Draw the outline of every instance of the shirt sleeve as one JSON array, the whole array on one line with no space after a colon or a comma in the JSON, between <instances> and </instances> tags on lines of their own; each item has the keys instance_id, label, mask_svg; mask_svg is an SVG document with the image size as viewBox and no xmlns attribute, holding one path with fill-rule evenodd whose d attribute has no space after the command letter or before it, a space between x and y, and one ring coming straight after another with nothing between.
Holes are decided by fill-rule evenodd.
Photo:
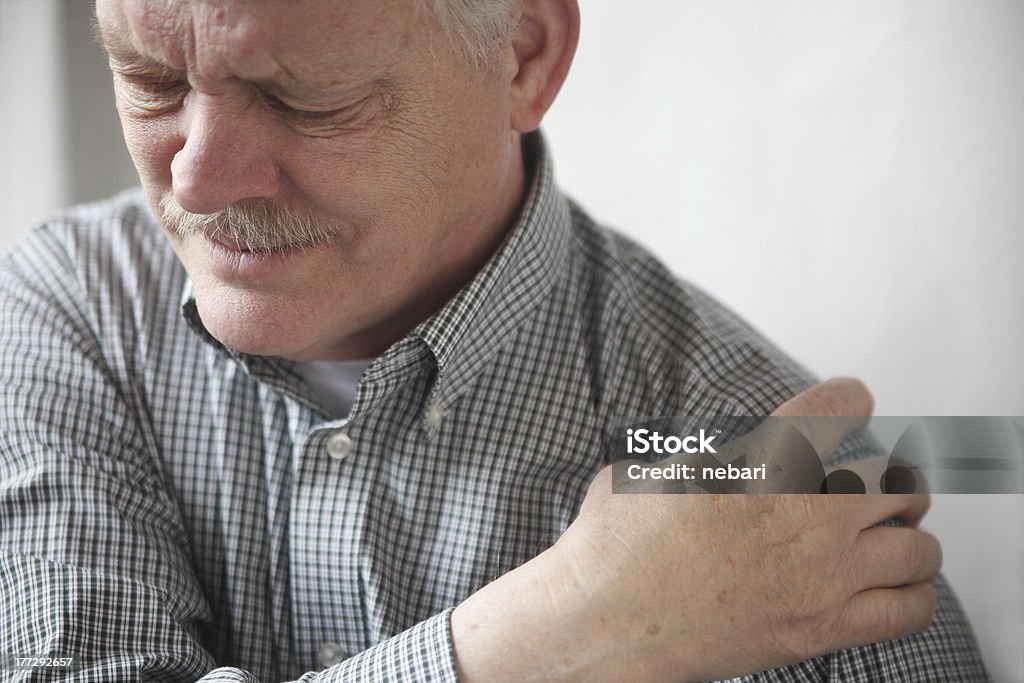
<instances>
[{"instance_id":1,"label":"shirt sleeve","mask_svg":"<svg viewBox=\"0 0 1024 683\"><path fill-rule=\"evenodd\" d=\"M105 355L110 346L100 341L65 253L53 243L39 237L35 251L24 249L0 261L0 651L5 657L0 679L44 680L59 672L43 669L17 671L6 657L75 657L73 681L255 681L257 677L240 669L220 668L200 641L198 624L210 618L210 607L193 570L189 538L172 491L165 483L155 445L144 426L145 404ZM456 680L448 612L444 612L326 671L306 674L301 681L382 680Z\"/></svg>"},{"instance_id":2,"label":"shirt sleeve","mask_svg":"<svg viewBox=\"0 0 1024 683\"><path fill-rule=\"evenodd\" d=\"M890 683L983 683L990 680L979 654L970 626L964 617L960 606L942 575L931 582L937 592L938 602L934 622L925 632L901 639L891 640L836 652L785 667L759 672L753 675L730 680L734 683L875 683L882 681Z\"/></svg>"}]
</instances>

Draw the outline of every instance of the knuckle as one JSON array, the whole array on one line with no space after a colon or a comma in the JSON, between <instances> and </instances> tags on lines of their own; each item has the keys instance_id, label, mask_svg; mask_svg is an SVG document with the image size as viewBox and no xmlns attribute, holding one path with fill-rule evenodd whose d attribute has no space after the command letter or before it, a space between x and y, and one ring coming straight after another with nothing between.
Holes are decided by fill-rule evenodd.
<instances>
[{"instance_id":1,"label":"knuckle","mask_svg":"<svg viewBox=\"0 0 1024 683\"><path fill-rule=\"evenodd\" d=\"M842 567L845 571L845 575L849 580L849 586L858 588L868 586L875 569L870 553L862 549L858 549L848 553L841 558Z\"/></svg>"},{"instance_id":2,"label":"knuckle","mask_svg":"<svg viewBox=\"0 0 1024 683\"><path fill-rule=\"evenodd\" d=\"M924 545L926 541L921 534L916 533L905 538L900 549L898 559L901 563L908 576L913 574L922 567L925 561L925 552Z\"/></svg>"},{"instance_id":3,"label":"knuckle","mask_svg":"<svg viewBox=\"0 0 1024 683\"><path fill-rule=\"evenodd\" d=\"M883 602L883 606L879 611L877 625L881 631L890 636L903 632L906 619L906 612L902 603L894 599Z\"/></svg>"}]
</instances>

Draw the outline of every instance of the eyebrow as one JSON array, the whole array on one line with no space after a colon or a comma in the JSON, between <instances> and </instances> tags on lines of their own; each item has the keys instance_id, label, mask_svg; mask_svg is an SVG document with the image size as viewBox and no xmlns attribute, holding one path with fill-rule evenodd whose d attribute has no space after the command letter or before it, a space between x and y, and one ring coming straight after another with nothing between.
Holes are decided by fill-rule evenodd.
<instances>
[{"instance_id":1,"label":"eyebrow","mask_svg":"<svg viewBox=\"0 0 1024 683\"><path fill-rule=\"evenodd\" d=\"M131 57L130 53L135 51L127 48L119 41L115 44L107 40L107 36L104 29L97 16L93 14L90 19L90 30L93 40L100 48L108 58L117 57ZM141 56L136 54L137 57Z\"/></svg>"},{"instance_id":2,"label":"eyebrow","mask_svg":"<svg viewBox=\"0 0 1024 683\"><path fill-rule=\"evenodd\" d=\"M107 56L112 68L116 65L118 72L130 74L137 73L144 73L169 74L180 75L181 72L158 60L140 53L120 38L116 38L109 40L97 18L93 15L91 23L91 28L94 40Z\"/></svg>"},{"instance_id":3,"label":"eyebrow","mask_svg":"<svg viewBox=\"0 0 1024 683\"><path fill-rule=\"evenodd\" d=\"M289 82L282 82L276 78L248 80L249 84L262 92L283 100L301 100L314 104L324 105L386 89L390 85L387 79L373 78L355 87L341 88L336 84L314 86L304 85L286 68L281 69ZM184 73L154 58L140 53L120 36L109 36L94 14L90 21L93 37L117 72L129 75L147 75L151 74L183 77Z\"/></svg>"}]
</instances>

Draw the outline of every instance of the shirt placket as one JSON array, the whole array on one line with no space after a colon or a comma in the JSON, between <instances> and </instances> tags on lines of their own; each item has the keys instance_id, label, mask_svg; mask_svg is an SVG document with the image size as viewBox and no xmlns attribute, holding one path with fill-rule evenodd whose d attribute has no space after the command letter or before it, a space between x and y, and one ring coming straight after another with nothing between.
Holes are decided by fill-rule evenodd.
<instances>
[{"instance_id":1,"label":"shirt placket","mask_svg":"<svg viewBox=\"0 0 1024 683\"><path fill-rule=\"evenodd\" d=\"M294 475L289 508L290 579L293 641L300 666L318 669L329 667L375 644L379 634L368 619L376 606L365 593L361 549L365 547L364 536L376 521L367 519L367 499L381 475L380 454L403 435L396 430L380 429L381 415L410 400L408 393L395 391L424 370L426 357L421 348L410 348L382 361L387 367L379 367L360 383L352 414L347 419L306 423L301 418L293 421L296 426L305 426L305 432L294 432ZM296 412L301 413L305 407L296 403ZM373 426L367 424L371 415Z\"/></svg>"}]
</instances>

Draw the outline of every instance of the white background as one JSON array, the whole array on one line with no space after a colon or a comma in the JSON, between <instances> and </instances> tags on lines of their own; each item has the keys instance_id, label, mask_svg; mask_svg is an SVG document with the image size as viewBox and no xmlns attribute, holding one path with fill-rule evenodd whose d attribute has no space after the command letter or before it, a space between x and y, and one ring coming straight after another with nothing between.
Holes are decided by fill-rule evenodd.
<instances>
[{"instance_id":1,"label":"white background","mask_svg":"<svg viewBox=\"0 0 1024 683\"><path fill-rule=\"evenodd\" d=\"M545 125L562 185L593 214L644 242L685 278L715 294L819 376L854 375L864 379L875 394L877 415L1024 415L1024 0L998 0L583 0L581 43L573 72ZM1024 682L1024 496L937 496L925 525L943 540L946 572L964 603L995 681Z\"/></svg>"},{"instance_id":2,"label":"white background","mask_svg":"<svg viewBox=\"0 0 1024 683\"><path fill-rule=\"evenodd\" d=\"M1024 0L583 0L583 37L573 73L545 126L562 185L594 215L650 246L682 276L717 295L819 376L846 374L862 377L875 393L879 415L1024 415ZM57 206L105 195L132 181L100 56L89 43L87 3L77 0L0 0L0 206L0 248ZM995 681L1024 682L1024 496L937 496L926 525L944 540L947 574L965 603Z\"/></svg>"}]
</instances>

